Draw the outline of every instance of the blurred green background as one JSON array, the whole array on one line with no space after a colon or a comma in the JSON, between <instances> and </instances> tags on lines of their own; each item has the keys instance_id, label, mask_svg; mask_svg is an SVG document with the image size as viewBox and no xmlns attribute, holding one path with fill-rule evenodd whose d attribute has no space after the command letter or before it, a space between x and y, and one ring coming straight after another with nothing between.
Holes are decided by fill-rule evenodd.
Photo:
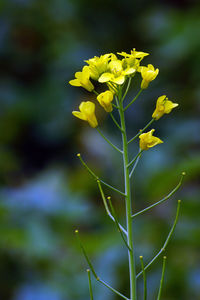
<instances>
[{"instance_id":1,"label":"blurred green background","mask_svg":"<svg viewBox=\"0 0 200 300\"><path fill-rule=\"evenodd\" d=\"M86 270L87 266L74 236L74 229L79 228L82 238L99 276L124 293L128 293L128 271L126 250L114 225L106 216L96 184L77 159L76 153L81 152L92 168L105 179L116 186L122 186L121 179L122 171L118 155L104 143L98 133L83 122L71 116L71 111L78 108L79 103L83 100L93 99L87 91L69 86L68 82L83 65L83 60L109 52L137 50L149 52L150 56L144 59L143 64L151 63L160 69L160 74L127 114L130 138L151 119L157 97L165 94L180 106L154 125L158 135L165 143L145 153L134 176L133 193L135 211L141 209L164 197L178 182L181 171L186 171L187 175L182 188L165 204L135 219L134 229L137 258L142 254L146 263L160 249L174 219L177 199L182 199L181 215L174 235L166 253L168 259L162 300L200 300L200 204L199 199L200 151L200 85L200 4L198 0L149 1L114 0L0 0L0 104L0 300L89 300L89 295ZM162 258L147 272L149 300L155 300L160 277ZM120 144L119 134L106 114L100 108L97 112L102 128L111 139ZM120 299L92 279L95 296L95 300L111 300ZM113 192L112 197L122 224L124 213L124 202ZM129 97L136 94L139 82L134 82ZM138 280L138 289L142 300L142 281ZM138 144L131 149L136 153ZM137 270L141 269L137 261Z\"/></svg>"}]
</instances>

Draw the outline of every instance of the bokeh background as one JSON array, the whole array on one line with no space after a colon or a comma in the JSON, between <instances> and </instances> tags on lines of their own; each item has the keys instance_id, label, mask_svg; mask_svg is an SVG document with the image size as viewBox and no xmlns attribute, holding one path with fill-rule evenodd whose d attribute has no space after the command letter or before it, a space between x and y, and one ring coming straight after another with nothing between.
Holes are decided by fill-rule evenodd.
<instances>
[{"instance_id":1,"label":"bokeh background","mask_svg":"<svg viewBox=\"0 0 200 300\"><path fill-rule=\"evenodd\" d=\"M83 65L83 60L106 53L135 49L151 53L142 63L151 63L160 69L160 74L127 114L130 138L151 119L157 97L164 94L180 105L177 109L154 124L158 135L165 143L145 153L134 176L133 193L135 210L141 209L164 197L178 182L182 170L187 173L183 186L168 202L134 220L134 231L137 257L142 254L147 263L160 248L167 235L175 215L177 199L182 199L181 216L174 235L166 253L168 259L162 300L200 300L200 194L199 190L200 160L200 85L200 4L198 0L149 1L141 0L95 0L0 0L0 104L0 300L88 300L89 296L86 270L87 266L74 236L74 229L79 228L84 243L99 275L123 293L128 293L127 261L126 250L114 225L106 216L96 184L77 159L75 154L80 151L93 169L105 179L116 186L122 186L121 179L122 171L119 158L104 142L95 130L71 115L71 111L77 108L81 100L94 100L93 96L82 89L69 86L68 82ZM162 258L147 273L150 300L156 299L157 288L160 280ZM116 143L120 143L120 136L109 117L99 108L97 112L103 131ZM109 300L120 299L92 279L96 300ZM124 204L117 194L111 193L120 220L123 224ZM138 89L139 79L134 82L129 97L134 96ZM142 281L138 280L138 288L142 299ZM132 147L133 154L138 149L136 145Z\"/></svg>"}]
</instances>

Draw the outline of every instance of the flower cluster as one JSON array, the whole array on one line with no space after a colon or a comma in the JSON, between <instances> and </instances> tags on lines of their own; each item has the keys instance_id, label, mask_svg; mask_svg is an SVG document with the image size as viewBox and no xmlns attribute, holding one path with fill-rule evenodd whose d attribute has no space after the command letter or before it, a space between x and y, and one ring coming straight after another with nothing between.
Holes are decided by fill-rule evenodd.
<instances>
[{"instance_id":1,"label":"flower cluster","mask_svg":"<svg viewBox=\"0 0 200 300\"><path fill-rule=\"evenodd\" d=\"M85 61L87 63L81 71L75 73L75 79L68 81L73 86L82 87L88 91L94 93L97 101L104 109L107 113L112 113L113 107L118 108L117 104L117 100L124 98L122 96L124 89L129 87L130 81L138 72L141 76L141 89L139 93L143 90L148 88L150 82L156 78L160 70L149 63L147 66L141 66L140 64L144 57L150 54L133 49L130 53L122 52L117 52L118 56L112 53L102 55L99 57L96 56ZM73 115L78 118L88 122L93 129L99 125L95 113L95 103L89 101L80 103L79 111L72 111ZM158 120L165 114L170 113L172 109L179 105L172 102L164 95L157 98L156 108L152 115L153 120ZM153 130L152 130L147 133L140 134L140 147L142 150L146 150L154 146L162 141L157 138L152 136ZM95 81L104 84L105 88L104 92L98 93L95 89ZM113 99L116 98L116 104L113 104ZM128 107L132 104L130 103Z\"/></svg>"}]
</instances>

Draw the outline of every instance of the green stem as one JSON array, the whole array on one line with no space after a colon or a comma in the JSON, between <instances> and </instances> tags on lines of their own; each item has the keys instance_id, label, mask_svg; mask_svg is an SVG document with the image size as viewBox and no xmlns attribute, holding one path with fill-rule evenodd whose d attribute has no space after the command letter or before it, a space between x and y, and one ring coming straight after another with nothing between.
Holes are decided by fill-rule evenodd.
<instances>
[{"instance_id":1,"label":"green stem","mask_svg":"<svg viewBox=\"0 0 200 300\"><path fill-rule=\"evenodd\" d=\"M96 96L98 96L100 94L94 90L93 91Z\"/></svg>"},{"instance_id":2,"label":"green stem","mask_svg":"<svg viewBox=\"0 0 200 300\"><path fill-rule=\"evenodd\" d=\"M122 104L122 100L121 102L119 98L120 107L119 111L121 122L121 127L123 131L122 135L123 145L123 158L124 170L124 174L126 201L126 220L127 226L128 240L127 238L129 249L130 247L131 251L128 249L129 264L130 284L130 300L136 300L136 278L135 261L133 247L133 239L132 220L131 216L132 214L131 195L131 191L129 173L129 168L127 167L129 163L128 152L128 147L126 131L125 119L124 114L124 110Z\"/></svg>"},{"instance_id":3,"label":"green stem","mask_svg":"<svg viewBox=\"0 0 200 300\"><path fill-rule=\"evenodd\" d=\"M141 88L140 90L133 100L124 108L124 111L126 111L137 99L143 90Z\"/></svg>"},{"instance_id":4,"label":"green stem","mask_svg":"<svg viewBox=\"0 0 200 300\"><path fill-rule=\"evenodd\" d=\"M161 295L163 283L165 270L166 262L166 256L163 257L163 262L162 273L161 277L159 290L157 300L160 300L161 299Z\"/></svg>"},{"instance_id":5,"label":"green stem","mask_svg":"<svg viewBox=\"0 0 200 300\"><path fill-rule=\"evenodd\" d=\"M109 145L122 154L123 153L122 150L121 150L116 146L107 138L106 138L102 132L101 132L99 128L96 128L99 133L102 137Z\"/></svg>"}]
</instances>

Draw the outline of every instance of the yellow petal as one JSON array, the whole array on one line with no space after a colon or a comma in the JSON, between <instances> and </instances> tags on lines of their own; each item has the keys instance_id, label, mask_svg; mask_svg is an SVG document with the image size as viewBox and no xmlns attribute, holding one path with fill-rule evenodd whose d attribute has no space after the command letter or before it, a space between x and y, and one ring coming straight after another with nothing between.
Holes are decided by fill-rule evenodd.
<instances>
[{"instance_id":1,"label":"yellow petal","mask_svg":"<svg viewBox=\"0 0 200 300\"><path fill-rule=\"evenodd\" d=\"M155 129L152 129L152 130L146 133L144 133L139 136L140 142L140 149L143 150L147 150L152 147L153 147L158 144L162 143L164 142L160 139L154 136L153 135L153 131L154 133Z\"/></svg>"},{"instance_id":2,"label":"yellow petal","mask_svg":"<svg viewBox=\"0 0 200 300\"><path fill-rule=\"evenodd\" d=\"M129 68L125 69L123 73L126 75L129 75L135 72L136 72L136 68Z\"/></svg>"},{"instance_id":3,"label":"yellow petal","mask_svg":"<svg viewBox=\"0 0 200 300\"><path fill-rule=\"evenodd\" d=\"M102 83L110 81L113 76L111 73L103 73L98 80L101 84Z\"/></svg>"},{"instance_id":4,"label":"yellow petal","mask_svg":"<svg viewBox=\"0 0 200 300\"><path fill-rule=\"evenodd\" d=\"M142 51L137 51L134 49L132 50L131 51L131 55L132 55L136 58L142 58L149 55L149 53L141 52Z\"/></svg>"},{"instance_id":5,"label":"yellow petal","mask_svg":"<svg viewBox=\"0 0 200 300\"><path fill-rule=\"evenodd\" d=\"M125 57L141 58L142 58L150 54L139 51L136 51L134 48L132 51L131 49L131 54L129 54L125 52L120 52L116 53L118 54Z\"/></svg>"},{"instance_id":6,"label":"yellow petal","mask_svg":"<svg viewBox=\"0 0 200 300\"><path fill-rule=\"evenodd\" d=\"M158 105L163 104L164 100L167 98L166 95L161 95L163 96L158 97L156 105L157 104Z\"/></svg>"},{"instance_id":7,"label":"yellow petal","mask_svg":"<svg viewBox=\"0 0 200 300\"><path fill-rule=\"evenodd\" d=\"M119 60L114 60L109 63L109 68L112 73L121 72L123 68L122 67L122 62Z\"/></svg>"},{"instance_id":8,"label":"yellow petal","mask_svg":"<svg viewBox=\"0 0 200 300\"><path fill-rule=\"evenodd\" d=\"M95 105L94 103L90 101L85 101L87 102L82 102L79 107L80 110L82 114L83 114L90 125L90 126L94 128L98 126L98 124L95 114Z\"/></svg>"},{"instance_id":9,"label":"yellow petal","mask_svg":"<svg viewBox=\"0 0 200 300\"><path fill-rule=\"evenodd\" d=\"M69 83L70 85L80 87L81 85L79 80L77 79L72 79L74 80L70 80Z\"/></svg>"},{"instance_id":10,"label":"yellow petal","mask_svg":"<svg viewBox=\"0 0 200 300\"><path fill-rule=\"evenodd\" d=\"M94 90L94 87L90 80L86 81L88 82L82 82L82 87L83 87L90 92Z\"/></svg>"},{"instance_id":11,"label":"yellow petal","mask_svg":"<svg viewBox=\"0 0 200 300\"><path fill-rule=\"evenodd\" d=\"M81 112L77 111L72 111L72 114L76 117L85 121L87 121L87 119L85 115Z\"/></svg>"},{"instance_id":12,"label":"yellow petal","mask_svg":"<svg viewBox=\"0 0 200 300\"><path fill-rule=\"evenodd\" d=\"M177 107L179 105L176 103L171 102L173 101L167 100L165 103L165 113L167 114L171 112L173 108Z\"/></svg>"},{"instance_id":13,"label":"yellow petal","mask_svg":"<svg viewBox=\"0 0 200 300\"><path fill-rule=\"evenodd\" d=\"M95 105L94 103L90 101L85 101L87 102L81 102L80 106L79 107L80 111L84 113L85 114L89 115L94 113L95 111Z\"/></svg>"},{"instance_id":14,"label":"yellow petal","mask_svg":"<svg viewBox=\"0 0 200 300\"><path fill-rule=\"evenodd\" d=\"M152 118L156 120L159 120L164 114L164 108L162 111L158 109L155 109L152 115Z\"/></svg>"},{"instance_id":15,"label":"yellow petal","mask_svg":"<svg viewBox=\"0 0 200 300\"><path fill-rule=\"evenodd\" d=\"M148 87L149 83L149 82L143 79L141 83L141 89L146 89Z\"/></svg>"},{"instance_id":16,"label":"yellow petal","mask_svg":"<svg viewBox=\"0 0 200 300\"><path fill-rule=\"evenodd\" d=\"M90 71L89 66L84 66L82 70L82 74L83 73L87 76L88 75L89 76L90 75Z\"/></svg>"},{"instance_id":17,"label":"yellow petal","mask_svg":"<svg viewBox=\"0 0 200 300\"><path fill-rule=\"evenodd\" d=\"M104 102L108 103L112 102L113 98L113 93L109 90L107 91L106 91L102 93L97 96L97 100L100 102L104 101Z\"/></svg>"},{"instance_id":18,"label":"yellow petal","mask_svg":"<svg viewBox=\"0 0 200 300\"><path fill-rule=\"evenodd\" d=\"M154 71L154 66L152 64L148 64L148 69Z\"/></svg>"},{"instance_id":19,"label":"yellow petal","mask_svg":"<svg viewBox=\"0 0 200 300\"><path fill-rule=\"evenodd\" d=\"M107 112L111 112L113 110L112 103L111 103L113 99L113 93L109 90L107 91L102 93L97 96L97 99L100 104L105 110Z\"/></svg>"},{"instance_id":20,"label":"yellow petal","mask_svg":"<svg viewBox=\"0 0 200 300\"><path fill-rule=\"evenodd\" d=\"M88 122L92 128L94 128L98 126L98 123L95 115L91 116L88 120Z\"/></svg>"},{"instance_id":21,"label":"yellow petal","mask_svg":"<svg viewBox=\"0 0 200 300\"><path fill-rule=\"evenodd\" d=\"M150 143L148 144L148 148L150 148L162 143L164 142L160 139L156 137L152 137L152 139Z\"/></svg>"},{"instance_id":22,"label":"yellow petal","mask_svg":"<svg viewBox=\"0 0 200 300\"><path fill-rule=\"evenodd\" d=\"M117 54L118 54L125 57L129 56L131 55L125 52L117 52Z\"/></svg>"},{"instance_id":23,"label":"yellow petal","mask_svg":"<svg viewBox=\"0 0 200 300\"><path fill-rule=\"evenodd\" d=\"M79 71L75 73L75 78L79 79L82 75L82 72Z\"/></svg>"},{"instance_id":24,"label":"yellow petal","mask_svg":"<svg viewBox=\"0 0 200 300\"><path fill-rule=\"evenodd\" d=\"M125 76L123 75L120 76L112 79L113 82L120 85L124 83L125 79Z\"/></svg>"}]
</instances>

